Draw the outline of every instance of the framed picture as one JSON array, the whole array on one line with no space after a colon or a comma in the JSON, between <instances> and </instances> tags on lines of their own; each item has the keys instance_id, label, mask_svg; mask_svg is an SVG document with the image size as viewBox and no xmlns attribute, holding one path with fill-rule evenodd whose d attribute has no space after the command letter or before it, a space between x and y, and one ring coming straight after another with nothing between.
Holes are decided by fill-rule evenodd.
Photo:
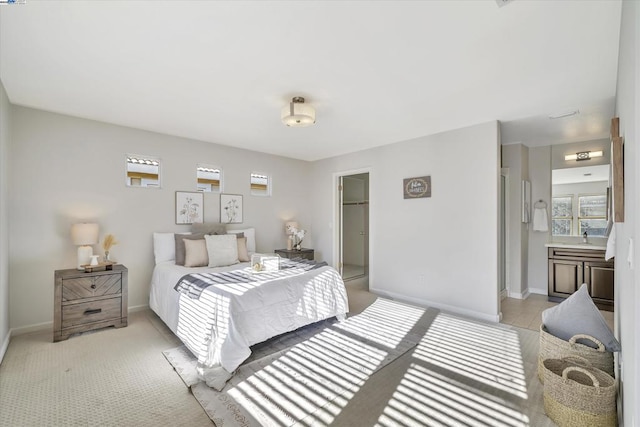
<instances>
[{"instance_id":1,"label":"framed picture","mask_svg":"<svg viewBox=\"0 0 640 427\"><path fill-rule=\"evenodd\" d=\"M423 176L419 177L407 178L403 180L403 195L404 199L428 198L431 197L431 176Z\"/></svg>"},{"instance_id":2,"label":"framed picture","mask_svg":"<svg viewBox=\"0 0 640 427\"><path fill-rule=\"evenodd\" d=\"M522 197L522 218L521 223L530 223L530 216L531 212L530 208L531 204L531 186L530 181L526 180L522 180L522 187L521 191Z\"/></svg>"},{"instance_id":3,"label":"framed picture","mask_svg":"<svg viewBox=\"0 0 640 427\"><path fill-rule=\"evenodd\" d=\"M243 195L227 194L220 194L220 223L243 223Z\"/></svg>"},{"instance_id":4,"label":"framed picture","mask_svg":"<svg viewBox=\"0 0 640 427\"><path fill-rule=\"evenodd\" d=\"M204 213L203 193L199 192L188 192L176 191L176 224L184 224L203 223Z\"/></svg>"}]
</instances>

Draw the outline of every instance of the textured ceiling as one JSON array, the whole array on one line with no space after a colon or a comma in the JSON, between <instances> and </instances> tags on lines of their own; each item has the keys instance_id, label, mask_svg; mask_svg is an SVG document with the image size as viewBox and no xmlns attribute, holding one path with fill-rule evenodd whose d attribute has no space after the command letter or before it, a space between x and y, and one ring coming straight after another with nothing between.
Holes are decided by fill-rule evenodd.
<instances>
[{"instance_id":1,"label":"textured ceiling","mask_svg":"<svg viewBox=\"0 0 640 427\"><path fill-rule=\"evenodd\" d=\"M308 160L324 158L493 120L501 120L503 142L542 145L607 137L615 97L621 1L514 1L499 9L495 1L282 1L233 2L215 1L27 1L26 5L0 5L0 76L12 103L19 105L205 141ZM306 128L286 128L280 121L280 109L295 95L301 95L317 108L317 125ZM579 109L579 116L550 121L548 115Z\"/></svg>"}]
</instances>

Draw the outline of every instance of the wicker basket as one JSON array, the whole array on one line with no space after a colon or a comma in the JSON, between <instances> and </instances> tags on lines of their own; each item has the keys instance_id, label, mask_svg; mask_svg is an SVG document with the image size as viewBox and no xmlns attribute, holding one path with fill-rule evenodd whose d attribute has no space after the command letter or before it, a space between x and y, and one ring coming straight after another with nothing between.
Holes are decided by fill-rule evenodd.
<instances>
[{"instance_id":1,"label":"wicker basket","mask_svg":"<svg viewBox=\"0 0 640 427\"><path fill-rule=\"evenodd\" d=\"M540 381L544 382L543 369L543 362L547 359L561 359L570 356L576 356L581 357L587 360L591 366L601 370L613 377L614 375L614 362L613 353L606 351L604 345L597 339L588 335L575 335L568 341L563 340L549 333L544 325L540 325L540 340L538 362L538 376ZM597 349L575 342L579 339L587 339L595 343L598 347Z\"/></svg>"},{"instance_id":2,"label":"wicker basket","mask_svg":"<svg viewBox=\"0 0 640 427\"><path fill-rule=\"evenodd\" d=\"M560 427L570 426L581 427L617 427L616 396L616 382L611 376L596 368L591 367L579 366L569 358L564 359L548 359L543 362L544 374L544 392L543 396L545 413Z\"/></svg>"}]
</instances>

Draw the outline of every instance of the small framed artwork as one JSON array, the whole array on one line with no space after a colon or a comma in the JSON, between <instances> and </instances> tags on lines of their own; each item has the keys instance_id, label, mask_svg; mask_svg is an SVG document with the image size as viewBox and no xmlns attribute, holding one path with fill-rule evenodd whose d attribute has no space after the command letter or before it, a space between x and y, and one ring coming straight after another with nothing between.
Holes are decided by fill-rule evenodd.
<instances>
[{"instance_id":1,"label":"small framed artwork","mask_svg":"<svg viewBox=\"0 0 640 427\"><path fill-rule=\"evenodd\" d=\"M530 208L531 204L531 185L529 180L523 180L522 183L522 190L521 188L522 194L522 223L530 223L530 216L531 212Z\"/></svg>"},{"instance_id":2,"label":"small framed artwork","mask_svg":"<svg viewBox=\"0 0 640 427\"><path fill-rule=\"evenodd\" d=\"M243 223L243 195L227 194L220 194L220 223Z\"/></svg>"},{"instance_id":3,"label":"small framed artwork","mask_svg":"<svg viewBox=\"0 0 640 427\"><path fill-rule=\"evenodd\" d=\"M188 192L176 191L176 224L184 224L203 223L204 213L203 193L199 192Z\"/></svg>"},{"instance_id":4,"label":"small framed artwork","mask_svg":"<svg viewBox=\"0 0 640 427\"><path fill-rule=\"evenodd\" d=\"M403 193L404 199L426 198L431 197L431 176L423 176L419 177L407 178L403 180Z\"/></svg>"}]
</instances>

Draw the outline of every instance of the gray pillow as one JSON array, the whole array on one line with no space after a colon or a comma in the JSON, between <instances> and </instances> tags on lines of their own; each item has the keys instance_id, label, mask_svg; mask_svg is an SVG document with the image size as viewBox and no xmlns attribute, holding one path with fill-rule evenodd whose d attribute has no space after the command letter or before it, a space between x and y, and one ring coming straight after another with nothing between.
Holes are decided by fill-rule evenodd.
<instances>
[{"instance_id":1,"label":"gray pillow","mask_svg":"<svg viewBox=\"0 0 640 427\"><path fill-rule=\"evenodd\" d=\"M193 240L204 240L204 233L196 234L176 234L174 235L175 239L175 265L185 265L185 248L184 239Z\"/></svg>"},{"instance_id":2,"label":"gray pillow","mask_svg":"<svg viewBox=\"0 0 640 427\"><path fill-rule=\"evenodd\" d=\"M620 351L621 347L605 320L588 293L587 285L583 284L578 291L573 294L557 306L547 309L542 312L542 322L551 334L568 342L573 335L583 334L589 335L599 340L605 347L607 351L614 352ZM591 340L577 340L582 344L595 348L598 348Z\"/></svg>"},{"instance_id":3,"label":"gray pillow","mask_svg":"<svg viewBox=\"0 0 640 427\"><path fill-rule=\"evenodd\" d=\"M207 223L196 223L192 224L192 228L191 229L192 233L199 233L213 235L222 235L227 234L226 228L226 224L209 222Z\"/></svg>"}]
</instances>

